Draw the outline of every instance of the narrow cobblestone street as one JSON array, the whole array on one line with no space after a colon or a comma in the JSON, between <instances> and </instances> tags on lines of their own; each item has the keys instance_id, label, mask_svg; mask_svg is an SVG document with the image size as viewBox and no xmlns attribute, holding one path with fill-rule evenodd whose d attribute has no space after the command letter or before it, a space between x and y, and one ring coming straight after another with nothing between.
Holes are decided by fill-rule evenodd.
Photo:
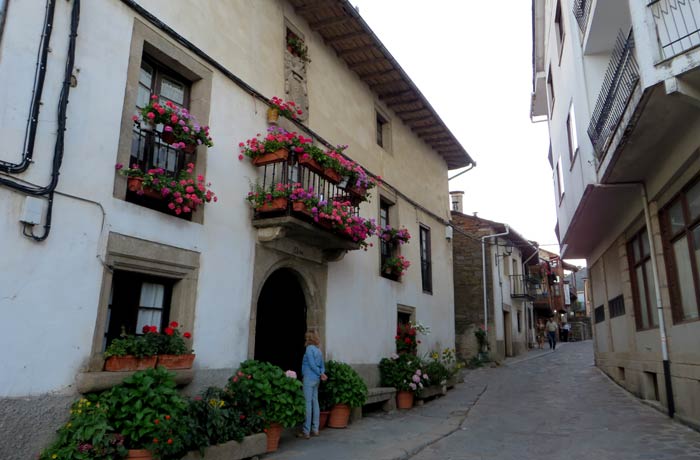
<instances>
[{"instance_id":1,"label":"narrow cobblestone street","mask_svg":"<svg viewBox=\"0 0 700 460\"><path fill-rule=\"evenodd\" d=\"M700 434L674 421L637 400L612 382L593 365L592 341L563 344L554 352L535 350L522 357L507 361L504 366L467 372L464 383L444 397L406 412L373 413L345 430L323 430L321 437L308 441L285 438L279 451L268 459L402 459L423 460L436 459L453 460L606 459L674 459L679 460L700 459Z\"/></svg>"}]
</instances>

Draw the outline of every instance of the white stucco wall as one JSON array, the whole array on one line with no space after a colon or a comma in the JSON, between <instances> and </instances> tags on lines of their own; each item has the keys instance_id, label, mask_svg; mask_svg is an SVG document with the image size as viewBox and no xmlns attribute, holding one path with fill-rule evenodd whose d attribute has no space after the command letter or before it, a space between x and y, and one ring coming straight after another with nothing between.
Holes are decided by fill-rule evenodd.
<instances>
[{"instance_id":1,"label":"white stucco wall","mask_svg":"<svg viewBox=\"0 0 700 460\"><path fill-rule=\"evenodd\" d=\"M195 367L201 369L231 368L247 357L255 236L244 197L258 172L248 161L238 162L237 143L265 130L264 107L223 75L214 71L209 118L215 145L206 152L207 176L220 202L204 206L204 225L186 221L113 198L112 194L117 147L131 37L135 13L119 1L83 2L75 63L78 84L70 93L64 162L57 191L51 235L43 244L22 237L19 219L24 196L0 186L0 234L5 262L0 269L0 310L5 312L0 347L16 350L5 360L0 379L0 396L19 396L67 389L90 355L97 314L107 234L113 232L201 253L194 329ZM397 120L392 121L393 155L382 151L374 144L374 96L294 13L284 1L191 4L161 0L140 3L227 68L267 96L283 95L284 15L304 31L313 61L309 68L310 127L335 144L351 144L348 154L442 218L449 218L446 163ZM407 226L414 239L400 251L413 263L402 284L379 278L377 248L349 253L342 261L329 264L326 347L338 359L353 362L375 362L392 352L397 303L416 307L416 319L432 328L432 334L422 340L421 351L454 345L453 293L450 243L444 239L444 225L399 199L399 224ZM33 0L11 4L0 52L0 131L6 146L0 159L18 161L31 88L43 2ZM56 125L55 110L65 59L70 3L58 1L34 163L21 179L40 184L47 183ZM419 221L432 229L433 295L423 294L420 282ZM362 215L377 217L378 201L362 207ZM97 204L66 197L62 193L84 198Z\"/></svg>"}]
</instances>

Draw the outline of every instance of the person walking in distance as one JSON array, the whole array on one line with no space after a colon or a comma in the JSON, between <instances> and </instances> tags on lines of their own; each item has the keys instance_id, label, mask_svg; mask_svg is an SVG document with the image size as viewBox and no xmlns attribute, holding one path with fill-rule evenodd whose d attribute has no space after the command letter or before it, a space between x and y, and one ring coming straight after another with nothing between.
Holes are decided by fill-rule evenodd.
<instances>
[{"instance_id":1,"label":"person walking in distance","mask_svg":"<svg viewBox=\"0 0 700 460\"><path fill-rule=\"evenodd\" d=\"M324 381L328 378L325 373L324 361L319 347L321 341L315 332L308 331L305 335L305 341L306 349L302 363L303 390L305 401L305 420L302 431L297 436L302 438L309 439L310 435L319 436L319 423L320 411L318 399L318 392L320 381Z\"/></svg>"},{"instance_id":2,"label":"person walking in distance","mask_svg":"<svg viewBox=\"0 0 700 460\"><path fill-rule=\"evenodd\" d=\"M536 329L538 349L543 349L545 336L545 325L542 319L541 318L537 320L537 322Z\"/></svg>"},{"instance_id":3,"label":"person walking in distance","mask_svg":"<svg viewBox=\"0 0 700 460\"><path fill-rule=\"evenodd\" d=\"M547 332L550 349L555 350L556 348L556 334L558 329L558 325L554 318L550 318L547 322L545 326Z\"/></svg>"}]
</instances>

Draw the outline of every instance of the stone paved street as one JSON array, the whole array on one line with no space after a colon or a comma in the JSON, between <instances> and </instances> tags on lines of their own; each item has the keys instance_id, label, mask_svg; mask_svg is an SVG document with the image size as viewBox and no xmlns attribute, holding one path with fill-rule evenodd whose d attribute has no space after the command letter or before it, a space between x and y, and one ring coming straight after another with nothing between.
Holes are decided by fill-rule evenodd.
<instances>
[{"instance_id":1,"label":"stone paved street","mask_svg":"<svg viewBox=\"0 0 700 460\"><path fill-rule=\"evenodd\" d=\"M410 411L370 415L346 430L324 430L321 437L308 441L285 438L279 451L268 459L405 459L420 460L439 459L482 460L509 459L517 460L636 459L700 459L700 433L673 421L657 411L643 404L613 383L593 366L592 342L562 344L554 353L536 350L519 359L508 361L504 366L467 372L465 382L444 397Z\"/></svg>"}]
</instances>

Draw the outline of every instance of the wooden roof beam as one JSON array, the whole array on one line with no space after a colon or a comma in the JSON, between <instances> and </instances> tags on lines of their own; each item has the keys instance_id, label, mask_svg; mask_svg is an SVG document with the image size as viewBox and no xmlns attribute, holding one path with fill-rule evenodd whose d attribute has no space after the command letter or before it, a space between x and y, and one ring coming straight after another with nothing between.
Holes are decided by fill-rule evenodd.
<instances>
[{"instance_id":1,"label":"wooden roof beam","mask_svg":"<svg viewBox=\"0 0 700 460\"><path fill-rule=\"evenodd\" d=\"M370 85L370 89L377 92L377 88L388 85L395 84L398 82L402 82L403 81L402 77L397 72L394 73L395 76L389 80L377 83Z\"/></svg>"},{"instance_id":2,"label":"wooden roof beam","mask_svg":"<svg viewBox=\"0 0 700 460\"><path fill-rule=\"evenodd\" d=\"M437 140L448 139L452 139L452 136L448 133L444 131L440 132L437 132L421 134L417 134L419 138L423 139L427 142L432 142Z\"/></svg>"},{"instance_id":3,"label":"wooden roof beam","mask_svg":"<svg viewBox=\"0 0 700 460\"><path fill-rule=\"evenodd\" d=\"M424 117L426 112L430 115L430 113L429 109L425 108L421 108L421 109L408 112L405 112L397 115L404 121L407 121L412 120L418 118Z\"/></svg>"},{"instance_id":4,"label":"wooden roof beam","mask_svg":"<svg viewBox=\"0 0 700 460\"><path fill-rule=\"evenodd\" d=\"M344 16L342 17L333 17L326 19L317 21L309 24L310 28L315 31L325 28L344 24L351 21L352 17Z\"/></svg>"},{"instance_id":5,"label":"wooden roof beam","mask_svg":"<svg viewBox=\"0 0 700 460\"><path fill-rule=\"evenodd\" d=\"M369 51L377 47L373 44L363 44L352 48L341 50L337 53L338 57L343 58L347 56L355 54L360 52Z\"/></svg>"},{"instance_id":6,"label":"wooden roof beam","mask_svg":"<svg viewBox=\"0 0 700 460\"><path fill-rule=\"evenodd\" d=\"M429 115L429 116L421 118L417 118L405 120L403 121L409 124L426 122L427 121L436 121L434 116L433 115Z\"/></svg>"},{"instance_id":7,"label":"wooden roof beam","mask_svg":"<svg viewBox=\"0 0 700 460\"><path fill-rule=\"evenodd\" d=\"M426 110L427 109L423 106L422 105L419 109L413 108L400 109L398 110L394 109L394 113L398 115L405 114L409 114L413 112L418 112ZM413 102L403 102L399 103L392 104L394 105L399 105L399 104L403 105L414 104ZM391 104L388 105L391 106Z\"/></svg>"},{"instance_id":8,"label":"wooden roof beam","mask_svg":"<svg viewBox=\"0 0 700 460\"><path fill-rule=\"evenodd\" d=\"M380 78L391 75L395 72L396 72L396 69L392 68L393 69L379 71L366 74L358 74L359 77L363 80L373 79Z\"/></svg>"},{"instance_id":9,"label":"wooden roof beam","mask_svg":"<svg viewBox=\"0 0 700 460\"><path fill-rule=\"evenodd\" d=\"M379 62L386 61L386 57L379 57L373 56L373 57L369 59L365 59L351 64L348 64L349 69L353 71L355 71L364 66L370 64L374 64Z\"/></svg>"},{"instance_id":10,"label":"wooden roof beam","mask_svg":"<svg viewBox=\"0 0 700 460\"><path fill-rule=\"evenodd\" d=\"M358 31L326 39L326 43L329 45L333 45L341 42L347 40L365 37L368 34L364 31Z\"/></svg>"},{"instance_id":11,"label":"wooden roof beam","mask_svg":"<svg viewBox=\"0 0 700 460\"><path fill-rule=\"evenodd\" d=\"M294 8L296 14L303 15L312 12L320 8L329 6L327 0L312 0L302 5Z\"/></svg>"},{"instance_id":12,"label":"wooden roof beam","mask_svg":"<svg viewBox=\"0 0 700 460\"><path fill-rule=\"evenodd\" d=\"M415 95L415 91L413 90L403 90L399 91L391 92L379 95L380 100L387 100L385 99L404 97L410 95Z\"/></svg>"}]
</instances>

